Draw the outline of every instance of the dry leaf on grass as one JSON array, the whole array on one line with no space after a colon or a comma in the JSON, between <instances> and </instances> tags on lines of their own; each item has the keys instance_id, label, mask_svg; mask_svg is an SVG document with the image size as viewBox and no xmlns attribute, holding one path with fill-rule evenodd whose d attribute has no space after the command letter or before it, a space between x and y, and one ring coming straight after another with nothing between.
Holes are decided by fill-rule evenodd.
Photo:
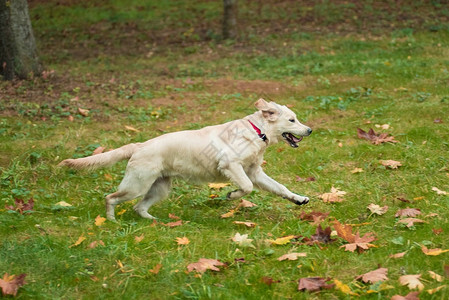
<instances>
[{"instance_id":1,"label":"dry leaf on grass","mask_svg":"<svg viewBox=\"0 0 449 300\"><path fill-rule=\"evenodd\" d=\"M16 296L19 288L25 284L26 284L25 279L26 275L28 274L12 275L7 274L9 273L4 273L3 278L0 278L0 287L2 291L3 296Z\"/></svg>"},{"instance_id":2,"label":"dry leaf on grass","mask_svg":"<svg viewBox=\"0 0 449 300\"><path fill-rule=\"evenodd\" d=\"M106 218L102 217L99 215L95 218L95 225L98 226L102 226L103 224L106 220Z\"/></svg>"},{"instance_id":3,"label":"dry leaf on grass","mask_svg":"<svg viewBox=\"0 0 449 300\"><path fill-rule=\"evenodd\" d=\"M393 254L388 257L392 258L401 258L407 253L405 252L401 252L399 253Z\"/></svg>"},{"instance_id":4,"label":"dry leaf on grass","mask_svg":"<svg viewBox=\"0 0 449 300\"><path fill-rule=\"evenodd\" d=\"M428 271L429 274L431 278L437 281L437 282L441 282L445 279L442 276L432 271Z\"/></svg>"},{"instance_id":5,"label":"dry leaf on grass","mask_svg":"<svg viewBox=\"0 0 449 300\"><path fill-rule=\"evenodd\" d=\"M358 276L357 275L356 280L360 280L366 283L375 283L375 282L388 280L387 273L388 273L388 269L386 268L381 268L374 270Z\"/></svg>"},{"instance_id":6,"label":"dry leaf on grass","mask_svg":"<svg viewBox=\"0 0 449 300\"><path fill-rule=\"evenodd\" d=\"M136 132L140 132L141 131L131 126L126 125L124 126L125 128L126 129L130 131Z\"/></svg>"},{"instance_id":7,"label":"dry leaf on grass","mask_svg":"<svg viewBox=\"0 0 449 300\"><path fill-rule=\"evenodd\" d=\"M254 203L244 199L241 199L237 207L240 208L246 208L257 207L257 204Z\"/></svg>"},{"instance_id":8,"label":"dry leaf on grass","mask_svg":"<svg viewBox=\"0 0 449 300\"><path fill-rule=\"evenodd\" d=\"M134 240L135 240L136 243L140 243L144 238L144 234L139 235L141 236L135 236Z\"/></svg>"},{"instance_id":9,"label":"dry leaf on grass","mask_svg":"<svg viewBox=\"0 0 449 300\"><path fill-rule=\"evenodd\" d=\"M298 257L306 257L307 255L307 253L300 253L295 252L291 253L285 254L281 256L277 259L278 261L289 260L293 261L298 259Z\"/></svg>"},{"instance_id":10,"label":"dry leaf on grass","mask_svg":"<svg viewBox=\"0 0 449 300\"><path fill-rule=\"evenodd\" d=\"M423 253L429 256L436 256L446 252L449 252L449 250L443 250L439 248L429 249L425 246L423 245L421 248Z\"/></svg>"},{"instance_id":11,"label":"dry leaf on grass","mask_svg":"<svg viewBox=\"0 0 449 300\"><path fill-rule=\"evenodd\" d=\"M89 114L89 110L87 109L78 108L78 110L79 114L85 117L87 117Z\"/></svg>"},{"instance_id":12,"label":"dry leaf on grass","mask_svg":"<svg viewBox=\"0 0 449 300\"><path fill-rule=\"evenodd\" d=\"M449 192L444 191L439 189L436 187L432 187L432 191L434 191L439 195L449 195Z\"/></svg>"},{"instance_id":13,"label":"dry leaf on grass","mask_svg":"<svg viewBox=\"0 0 449 300\"><path fill-rule=\"evenodd\" d=\"M86 240L86 237L83 236L85 235L81 235L74 244L70 245L69 248L75 247L79 245L85 240Z\"/></svg>"},{"instance_id":14,"label":"dry leaf on grass","mask_svg":"<svg viewBox=\"0 0 449 300\"><path fill-rule=\"evenodd\" d=\"M402 166L402 163L398 161L392 160L380 160L380 162L382 165L391 169L398 169L399 166Z\"/></svg>"},{"instance_id":15,"label":"dry leaf on grass","mask_svg":"<svg viewBox=\"0 0 449 300\"><path fill-rule=\"evenodd\" d=\"M33 210L34 206L34 199L32 198L29 199L28 202L26 202L22 199L18 199L16 198L14 202L14 205L5 205L5 207L7 210L11 210L21 213L19 214L24 214L25 212L29 212Z\"/></svg>"},{"instance_id":16,"label":"dry leaf on grass","mask_svg":"<svg viewBox=\"0 0 449 300\"><path fill-rule=\"evenodd\" d=\"M176 241L178 245L186 245L190 243L190 240L186 237L176 237Z\"/></svg>"},{"instance_id":17,"label":"dry leaf on grass","mask_svg":"<svg viewBox=\"0 0 449 300\"><path fill-rule=\"evenodd\" d=\"M279 280L275 280L272 278L267 276L263 276L260 281L265 284L269 286L270 286L274 283L278 283L281 281Z\"/></svg>"},{"instance_id":18,"label":"dry leaf on grass","mask_svg":"<svg viewBox=\"0 0 449 300\"><path fill-rule=\"evenodd\" d=\"M357 128L357 133L359 138L364 139L365 139L372 142L373 144L378 145L382 143L386 143L389 142L393 143L397 143L399 141L396 141L394 136L392 136L387 133L377 133L372 129L371 129L367 132L359 128Z\"/></svg>"},{"instance_id":19,"label":"dry leaf on grass","mask_svg":"<svg viewBox=\"0 0 449 300\"><path fill-rule=\"evenodd\" d=\"M385 214L388 210L389 208L388 206L384 206L382 207L376 204L371 203L371 204L366 207L374 214L381 215Z\"/></svg>"},{"instance_id":20,"label":"dry leaf on grass","mask_svg":"<svg viewBox=\"0 0 449 300\"><path fill-rule=\"evenodd\" d=\"M321 289L329 289L333 288L335 284L328 284L327 282L331 280L330 278L312 277L308 277L310 278L303 278L299 279L298 284L298 290L301 291L306 291L313 292L317 291Z\"/></svg>"},{"instance_id":21,"label":"dry leaf on grass","mask_svg":"<svg viewBox=\"0 0 449 300\"><path fill-rule=\"evenodd\" d=\"M359 296L358 294L352 291L348 285L343 283L340 281L336 279L333 280L333 281L337 290L339 290L345 294L349 295L358 296Z\"/></svg>"},{"instance_id":22,"label":"dry leaf on grass","mask_svg":"<svg viewBox=\"0 0 449 300\"><path fill-rule=\"evenodd\" d=\"M353 174L365 172L364 171L362 168L356 168L352 170L351 173Z\"/></svg>"},{"instance_id":23,"label":"dry leaf on grass","mask_svg":"<svg viewBox=\"0 0 449 300\"><path fill-rule=\"evenodd\" d=\"M249 239L248 236L248 234L245 234L241 235L240 233L236 233L232 239L232 240L240 246L243 247L250 247L255 248L255 247L252 243L253 239Z\"/></svg>"},{"instance_id":24,"label":"dry leaf on grass","mask_svg":"<svg viewBox=\"0 0 449 300\"><path fill-rule=\"evenodd\" d=\"M312 224L317 225L321 222L325 220L329 214L329 212L321 212L313 211L309 213L302 212L299 217L302 220L308 221L312 221Z\"/></svg>"},{"instance_id":25,"label":"dry leaf on grass","mask_svg":"<svg viewBox=\"0 0 449 300\"><path fill-rule=\"evenodd\" d=\"M425 221L420 219L414 218L403 218L405 219L401 219L396 223L404 224L409 228L415 225L415 223L426 223Z\"/></svg>"},{"instance_id":26,"label":"dry leaf on grass","mask_svg":"<svg viewBox=\"0 0 449 300\"><path fill-rule=\"evenodd\" d=\"M304 242L308 245L310 245L320 243L327 244L331 243L335 241L335 239L332 239L331 236L332 230L330 226L329 226L324 229L322 229L321 225L318 225L316 229L315 234L313 235L309 238L304 238Z\"/></svg>"},{"instance_id":27,"label":"dry leaf on grass","mask_svg":"<svg viewBox=\"0 0 449 300\"><path fill-rule=\"evenodd\" d=\"M194 270L200 273L203 273L208 270L219 271L221 270L217 267L224 266L225 266L225 264L217 260L213 259L200 258L197 263L192 263L187 266L187 269L189 273L193 271Z\"/></svg>"},{"instance_id":28,"label":"dry leaf on grass","mask_svg":"<svg viewBox=\"0 0 449 300\"><path fill-rule=\"evenodd\" d=\"M154 269L150 269L149 272L154 274L158 274L161 268L162 268L162 264L157 264L152 268Z\"/></svg>"},{"instance_id":29,"label":"dry leaf on grass","mask_svg":"<svg viewBox=\"0 0 449 300\"><path fill-rule=\"evenodd\" d=\"M362 238L358 232L354 235L352 232L352 226L348 225L344 225L336 220L334 223L334 227L337 232L337 235L347 241L350 244L343 245L346 251L354 252L357 248L360 251L366 250L372 247L377 247L369 242L376 240L374 233L370 232L366 233Z\"/></svg>"},{"instance_id":30,"label":"dry leaf on grass","mask_svg":"<svg viewBox=\"0 0 449 300\"><path fill-rule=\"evenodd\" d=\"M208 184L209 188L214 189L220 190L221 189L225 187L230 185L230 183L210 183Z\"/></svg>"},{"instance_id":31,"label":"dry leaf on grass","mask_svg":"<svg viewBox=\"0 0 449 300\"><path fill-rule=\"evenodd\" d=\"M443 286L440 286L436 288L427 290L427 293L431 295L446 287L446 285L441 285Z\"/></svg>"},{"instance_id":32,"label":"dry leaf on grass","mask_svg":"<svg viewBox=\"0 0 449 300\"><path fill-rule=\"evenodd\" d=\"M237 210L236 209L232 209L226 213L223 214L219 217L224 218L228 218L234 216L234 215Z\"/></svg>"},{"instance_id":33,"label":"dry leaf on grass","mask_svg":"<svg viewBox=\"0 0 449 300\"><path fill-rule=\"evenodd\" d=\"M178 220L178 221L166 223L160 223L161 225L172 228L174 227L181 226L183 224L182 221L183 220Z\"/></svg>"},{"instance_id":34,"label":"dry leaf on grass","mask_svg":"<svg viewBox=\"0 0 449 300\"><path fill-rule=\"evenodd\" d=\"M278 245L284 245L290 243L290 240L296 237L294 235L290 235L288 236L287 236L275 239L276 240L268 240L271 244Z\"/></svg>"},{"instance_id":35,"label":"dry leaf on grass","mask_svg":"<svg viewBox=\"0 0 449 300\"><path fill-rule=\"evenodd\" d=\"M420 280L421 274L416 274L418 275L404 275L399 277L399 281L401 285L408 285L406 286L410 289L414 289L417 288L421 291L424 287Z\"/></svg>"},{"instance_id":36,"label":"dry leaf on grass","mask_svg":"<svg viewBox=\"0 0 449 300\"><path fill-rule=\"evenodd\" d=\"M247 227L251 228L256 226L256 223L251 222L237 221L233 221L233 223L239 225L243 225Z\"/></svg>"},{"instance_id":37,"label":"dry leaf on grass","mask_svg":"<svg viewBox=\"0 0 449 300\"><path fill-rule=\"evenodd\" d=\"M345 191L341 191L337 188L333 187L331 188L331 192L322 194L319 196L323 201L324 202L334 203L337 202L342 202L343 200L343 198L342 198L346 193Z\"/></svg>"},{"instance_id":38,"label":"dry leaf on grass","mask_svg":"<svg viewBox=\"0 0 449 300\"><path fill-rule=\"evenodd\" d=\"M420 209L412 208L408 208L407 206L407 208L399 210L396 212L395 217L414 217L420 214L422 214L421 213Z\"/></svg>"},{"instance_id":39,"label":"dry leaf on grass","mask_svg":"<svg viewBox=\"0 0 449 300\"><path fill-rule=\"evenodd\" d=\"M419 294L419 292L411 292L405 296L397 295L392 296L391 300L420 300L418 296Z\"/></svg>"}]
</instances>

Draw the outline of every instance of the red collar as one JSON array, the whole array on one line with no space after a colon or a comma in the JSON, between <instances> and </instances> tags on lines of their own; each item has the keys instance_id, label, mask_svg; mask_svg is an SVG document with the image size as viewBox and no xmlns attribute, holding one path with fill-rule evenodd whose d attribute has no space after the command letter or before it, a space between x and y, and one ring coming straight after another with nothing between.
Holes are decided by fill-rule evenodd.
<instances>
[{"instance_id":1,"label":"red collar","mask_svg":"<svg viewBox=\"0 0 449 300\"><path fill-rule=\"evenodd\" d=\"M265 134L261 133L261 130L249 120L248 120L250 124L251 124L253 128L261 139L265 142L267 141L267 138Z\"/></svg>"}]
</instances>

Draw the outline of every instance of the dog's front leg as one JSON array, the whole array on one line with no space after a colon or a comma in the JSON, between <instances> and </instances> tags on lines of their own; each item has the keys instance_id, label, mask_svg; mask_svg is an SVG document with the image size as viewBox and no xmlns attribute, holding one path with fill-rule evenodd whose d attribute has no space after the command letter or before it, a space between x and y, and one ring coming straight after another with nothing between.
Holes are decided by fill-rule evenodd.
<instances>
[{"instance_id":1,"label":"dog's front leg","mask_svg":"<svg viewBox=\"0 0 449 300\"><path fill-rule=\"evenodd\" d=\"M231 163L226 168L222 169L222 173L227 177L239 187L239 189L228 193L227 198L230 199L236 199L241 197L252 192L253 188L253 184L245 172L243 168L240 164L236 163Z\"/></svg>"},{"instance_id":2,"label":"dog's front leg","mask_svg":"<svg viewBox=\"0 0 449 300\"><path fill-rule=\"evenodd\" d=\"M298 205L308 204L310 198L303 196L299 195L291 192L283 185L279 183L267 175L262 169L263 168L258 167L251 175L252 182L257 186L262 189L275 194L284 198Z\"/></svg>"}]
</instances>

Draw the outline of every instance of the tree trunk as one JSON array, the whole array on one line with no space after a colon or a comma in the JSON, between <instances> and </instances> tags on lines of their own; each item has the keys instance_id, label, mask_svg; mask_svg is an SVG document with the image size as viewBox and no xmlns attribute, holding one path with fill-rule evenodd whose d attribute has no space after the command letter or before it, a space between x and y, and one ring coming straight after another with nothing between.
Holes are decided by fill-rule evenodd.
<instances>
[{"instance_id":1,"label":"tree trunk","mask_svg":"<svg viewBox=\"0 0 449 300\"><path fill-rule=\"evenodd\" d=\"M27 0L0 0L0 75L7 80L12 80L16 76L22 79L27 78L30 74L39 75L42 69L38 59L35 42L28 11Z\"/></svg>"},{"instance_id":2,"label":"tree trunk","mask_svg":"<svg viewBox=\"0 0 449 300\"><path fill-rule=\"evenodd\" d=\"M223 0L224 7L223 22L223 38L226 39L233 39L237 37L237 15L238 13L237 0Z\"/></svg>"}]
</instances>

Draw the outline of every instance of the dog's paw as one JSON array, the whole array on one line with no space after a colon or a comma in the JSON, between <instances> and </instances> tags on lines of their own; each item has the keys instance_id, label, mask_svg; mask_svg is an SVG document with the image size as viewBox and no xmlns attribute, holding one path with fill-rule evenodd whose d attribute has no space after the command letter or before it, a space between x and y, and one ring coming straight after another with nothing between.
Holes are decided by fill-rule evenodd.
<instances>
[{"instance_id":1,"label":"dog's paw","mask_svg":"<svg viewBox=\"0 0 449 300\"><path fill-rule=\"evenodd\" d=\"M308 203L310 199L307 197L298 195L294 195L293 197L289 199L292 202L298 205L304 205Z\"/></svg>"}]
</instances>

